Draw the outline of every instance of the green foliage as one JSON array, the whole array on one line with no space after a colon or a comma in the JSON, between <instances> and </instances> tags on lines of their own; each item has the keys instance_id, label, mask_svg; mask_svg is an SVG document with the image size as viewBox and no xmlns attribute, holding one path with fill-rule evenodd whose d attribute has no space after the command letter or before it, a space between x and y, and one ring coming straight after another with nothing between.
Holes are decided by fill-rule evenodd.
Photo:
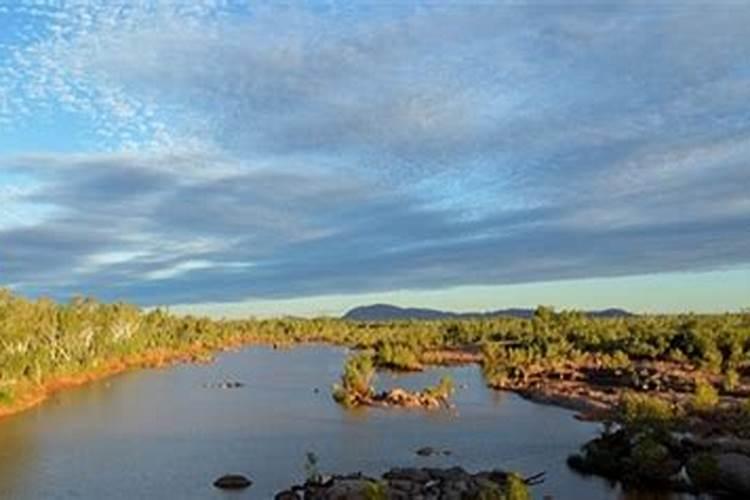
<instances>
[{"instance_id":1,"label":"green foliage","mask_svg":"<svg viewBox=\"0 0 750 500\"><path fill-rule=\"evenodd\" d=\"M644 394L633 392L626 392L621 398L618 407L618 420L627 428L635 430L646 429L668 429L674 424L677 417L671 405L667 402L655 397Z\"/></svg>"},{"instance_id":2,"label":"green foliage","mask_svg":"<svg viewBox=\"0 0 750 500\"><path fill-rule=\"evenodd\" d=\"M368 482L365 488L364 492L364 496L366 500L387 500L388 497L387 492L387 486L380 482Z\"/></svg>"},{"instance_id":3,"label":"green foliage","mask_svg":"<svg viewBox=\"0 0 750 500\"><path fill-rule=\"evenodd\" d=\"M476 498L479 500L531 500L531 496L528 487L521 476L514 473L510 473L502 487L494 482L484 480L481 484L481 488Z\"/></svg>"},{"instance_id":4,"label":"green foliage","mask_svg":"<svg viewBox=\"0 0 750 500\"><path fill-rule=\"evenodd\" d=\"M531 496L527 486L521 477L516 474L509 474L507 482L506 491L504 497L505 500L531 500Z\"/></svg>"},{"instance_id":5,"label":"green foliage","mask_svg":"<svg viewBox=\"0 0 750 500\"><path fill-rule=\"evenodd\" d=\"M375 375L375 369L372 356L368 353L358 353L348 358L344 366L339 385L334 386L333 393L334 399L338 402L345 405L351 405L355 404L357 400L369 397L373 394L372 382Z\"/></svg>"},{"instance_id":6,"label":"green foliage","mask_svg":"<svg viewBox=\"0 0 750 500\"><path fill-rule=\"evenodd\" d=\"M193 316L174 316L160 309L143 311L131 305L118 303L104 304L89 298L77 297L62 305L47 299L28 300L0 288L0 381L1 399L18 398L27 390L55 379L105 368L110 364L149 354L199 348L208 351L230 344L245 342L272 343L321 342L375 350L375 365L416 370L423 352L459 346L482 345L482 367L489 383L498 387L512 386L559 369L586 356L601 360L605 367L620 369L637 360L679 360L698 368L726 374L726 382L750 367L750 313L711 315L650 315L622 318L593 318L579 312L539 308L532 318L490 317L463 320L425 321L359 322L325 318L304 319L228 320L217 321ZM369 378L366 369L338 387L344 396L350 388L363 392Z\"/></svg>"},{"instance_id":7,"label":"green foliage","mask_svg":"<svg viewBox=\"0 0 750 500\"><path fill-rule=\"evenodd\" d=\"M424 391L428 395L446 400L451 397L455 389L455 385L453 380L450 375L444 375L441 379L437 385L433 387L426 388Z\"/></svg>"},{"instance_id":8,"label":"green foliage","mask_svg":"<svg viewBox=\"0 0 750 500\"><path fill-rule=\"evenodd\" d=\"M723 382L723 387L725 391L731 392L737 389L740 383L740 376L738 372L734 369L729 369L725 374Z\"/></svg>"},{"instance_id":9,"label":"green foliage","mask_svg":"<svg viewBox=\"0 0 750 500\"><path fill-rule=\"evenodd\" d=\"M0 406L5 406L9 405L13 403L15 399L14 394L12 390L8 388L0 388Z\"/></svg>"},{"instance_id":10,"label":"green foliage","mask_svg":"<svg viewBox=\"0 0 750 500\"><path fill-rule=\"evenodd\" d=\"M703 379L696 380L694 395L691 401L691 406L695 411L706 412L713 410L719 403L719 393L711 383Z\"/></svg>"},{"instance_id":11,"label":"green foliage","mask_svg":"<svg viewBox=\"0 0 750 500\"><path fill-rule=\"evenodd\" d=\"M418 371L422 369L422 365L419 356L415 351L413 347L405 344L397 344L385 342L378 346L376 353L375 361L378 366L392 369L410 371Z\"/></svg>"}]
</instances>

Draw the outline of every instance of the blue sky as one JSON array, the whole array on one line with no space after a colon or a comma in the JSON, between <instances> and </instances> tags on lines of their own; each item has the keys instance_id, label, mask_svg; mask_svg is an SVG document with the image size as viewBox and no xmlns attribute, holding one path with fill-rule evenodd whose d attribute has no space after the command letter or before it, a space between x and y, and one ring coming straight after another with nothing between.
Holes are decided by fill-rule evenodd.
<instances>
[{"instance_id":1,"label":"blue sky","mask_svg":"<svg viewBox=\"0 0 750 500\"><path fill-rule=\"evenodd\" d=\"M723 310L750 307L750 5L743 2L616 2L406 3L309 2L294 4L221 2L71 3L62 7L30 3L0 4L0 283L31 296L48 295L62 299L77 293L216 314L333 314L358 303L382 301L465 310L543 304L581 308L620 306L642 311Z\"/></svg>"}]
</instances>

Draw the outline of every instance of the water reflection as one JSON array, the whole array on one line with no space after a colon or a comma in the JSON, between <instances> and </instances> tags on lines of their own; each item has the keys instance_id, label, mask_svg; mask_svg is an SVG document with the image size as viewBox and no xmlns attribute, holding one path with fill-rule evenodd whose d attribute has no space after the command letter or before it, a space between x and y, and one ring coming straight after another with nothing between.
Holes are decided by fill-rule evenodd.
<instances>
[{"instance_id":1,"label":"water reflection","mask_svg":"<svg viewBox=\"0 0 750 500\"><path fill-rule=\"evenodd\" d=\"M494 467L514 468L525 474L547 471L547 481L534 490L535 497L551 496L558 499L601 499L621 497L621 493L599 478L584 478L567 469L565 458L599 430L597 425L574 420L570 411L533 404L513 395L486 390L478 367L438 368L424 373L404 375L386 374L379 377L380 388L400 385L415 389L436 383L443 374L451 373L458 387L455 412L358 410L346 411L331 401L329 387L337 380L346 351L317 345L281 351L257 347L223 355L211 365L187 365L128 374L58 395L55 400L16 417L0 421L0 498L21 499L54 498L226 498L210 485L215 477L228 472L245 473L256 482L249 490L232 498L270 498L272 493L303 479L305 454L312 450L319 458L321 471L363 471L376 474L394 465L461 465L470 470ZM422 458L413 452L424 445L451 450L452 454ZM228 379L245 383L239 390L207 387Z\"/></svg>"}]
</instances>

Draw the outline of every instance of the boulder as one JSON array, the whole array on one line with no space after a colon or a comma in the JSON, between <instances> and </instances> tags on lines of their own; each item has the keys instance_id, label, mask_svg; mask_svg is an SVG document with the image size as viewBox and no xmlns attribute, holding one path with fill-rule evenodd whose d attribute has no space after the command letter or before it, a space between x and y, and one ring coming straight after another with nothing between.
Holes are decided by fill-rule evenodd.
<instances>
[{"instance_id":1,"label":"boulder","mask_svg":"<svg viewBox=\"0 0 750 500\"><path fill-rule=\"evenodd\" d=\"M750 496L750 457L737 453L723 453L716 455L716 463L718 471L718 478L720 487L733 493L740 494L744 496Z\"/></svg>"},{"instance_id":2,"label":"boulder","mask_svg":"<svg viewBox=\"0 0 750 500\"><path fill-rule=\"evenodd\" d=\"M278 493L274 496L274 500L301 500L301 498L295 491L289 490L285 490Z\"/></svg>"},{"instance_id":3,"label":"boulder","mask_svg":"<svg viewBox=\"0 0 750 500\"><path fill-rule=\"evenodd\" d=\"M238 474L229 474L222 476L214 481L213 485L218 488L223 489L244 489L252 485L252 481L246 477L242 475Z\"/></svg>"},{"instance_id":4,"label":"boulder","mask_svg":"<svg viewBox=\"0 0 750 500\"><path fill-rule=\"evenodd\" d=\"M737 453L712 453L704 452L691 457L687 464L687 473L692 483L701 490L721 490L744 496L750 496L750 457Z\"/></svg>"},{"instance_id":5,"label":"boulder","mask_svg":"<svg viewBox=\"0 0 750 500\"><path fill-rule=\"evenodd\" d=\"M364 479L342 479L334 482L332 486L328 488L323 498L326 500L368 500L373 497L374 492L381 486L371 481Z\"/></svg>"}]
</instances>

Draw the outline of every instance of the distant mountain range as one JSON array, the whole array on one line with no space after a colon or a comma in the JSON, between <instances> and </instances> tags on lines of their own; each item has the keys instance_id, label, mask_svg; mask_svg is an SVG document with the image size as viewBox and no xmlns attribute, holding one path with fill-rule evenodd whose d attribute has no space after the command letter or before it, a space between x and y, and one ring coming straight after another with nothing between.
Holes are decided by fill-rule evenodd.
<instances>
[{"instance_id":1,"label":"distant mountain range","mask_svg":"<svg viewBox=\"0 0 750 500\"><path fill-rule=\"evenodd\" d=\"M358 321L420 320L459 319L484 317L507 316L521 318L528 318L533 316L535 309L513 308L482 312L472 312L460 313L424 308L404 308L388 304L375 304L353 308L343 315L343 319ZM635 316L624 309L613 308L584 312L590 316L607 318Z\"/></svg>"}]
</instances>

